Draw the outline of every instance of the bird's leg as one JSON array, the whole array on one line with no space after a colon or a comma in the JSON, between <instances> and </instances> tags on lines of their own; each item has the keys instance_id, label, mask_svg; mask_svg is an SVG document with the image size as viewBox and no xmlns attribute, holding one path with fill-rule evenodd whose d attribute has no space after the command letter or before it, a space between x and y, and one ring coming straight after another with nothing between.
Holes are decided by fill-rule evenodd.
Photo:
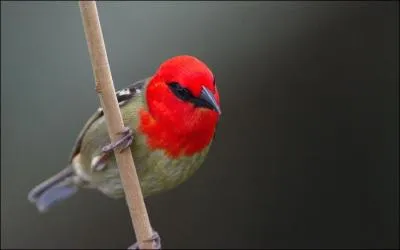
<instances>
[{"instance_id":1,"label":"bird's leg","mask_svg":"<svg viewBox=\"0 0 400 250\"><path fill-rule=\"evenodd\" d=\"M161 248L161 239L159 235L156 231L153 230L153 233L151 239L147 240L146 241L146 242L150 241L153 242L153 248L156 249L160 250ZM140 250L138 241L134 244L132 245L127 249Z\"/></svg>"},{"instance_id":2,"label":"bird's leg","mask_svg":"<svg viewBox=\"0 0 400 250\"><path fill-rule=\"evenodd\" d=\"M109 153L113 151L116 147L119 147L120 148L119 152L120 152L129 147L131 144L133 140L133 134L132 130L128 127L124 127L123 131L118 133L119 134L123 135L122 136L120 139L113 143L108 144L102 148L102 151L105 153Z\"/></svg>"}]
</instances>

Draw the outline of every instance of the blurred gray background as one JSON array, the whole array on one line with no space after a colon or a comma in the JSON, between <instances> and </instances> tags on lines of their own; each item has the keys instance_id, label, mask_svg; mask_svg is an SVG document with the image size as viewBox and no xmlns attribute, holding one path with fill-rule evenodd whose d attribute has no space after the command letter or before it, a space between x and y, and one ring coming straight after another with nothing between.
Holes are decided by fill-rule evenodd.
<instances>
[{"instance_id":1,"label":"blurred gray background","mask_svg":"<svg viewBox=\"0 0 400 250\"><path fill-rule=\"evenodd\" d=\"M152 225L161 234L164 248L399 248L398 155L398 28L398 1L360 2L177 2L99 2L98 8L115 85L120 88L152 74L163 60L178 54L192 54L205 61L215 73L220 92L223 112L215 142L205 163L193 178L172 191L146 200ZM95 91L91 66L77 2L9 2L1 1L1 248L125 248L136 241L125 202L112 200L95 191L85 190L42 216L26 199L28 191L35 185L64 167L75 139L85 121L100 104Z\"/></svg>"}]
</instances>

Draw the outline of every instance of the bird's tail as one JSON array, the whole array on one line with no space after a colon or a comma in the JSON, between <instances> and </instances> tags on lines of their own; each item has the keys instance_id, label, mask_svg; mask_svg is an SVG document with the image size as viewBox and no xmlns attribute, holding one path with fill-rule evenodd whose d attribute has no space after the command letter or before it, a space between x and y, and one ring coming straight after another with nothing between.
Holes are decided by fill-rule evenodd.
<instances>
[{"instance_id":1,"label":"bird's tail","mask_svg":"<svg viewBox=\"0 0 400 250\"><path fill-rule=\"evenodd\" d=\"M36 205L37 209L41 212L45 212L51 207L57 203L68 198L77 192L78 187L74 181L74 177L77 177L72 166L69 166L64 169L55 175L38 185L29 192L28 196L28 200Z\"/></svg>"}]
</instances>

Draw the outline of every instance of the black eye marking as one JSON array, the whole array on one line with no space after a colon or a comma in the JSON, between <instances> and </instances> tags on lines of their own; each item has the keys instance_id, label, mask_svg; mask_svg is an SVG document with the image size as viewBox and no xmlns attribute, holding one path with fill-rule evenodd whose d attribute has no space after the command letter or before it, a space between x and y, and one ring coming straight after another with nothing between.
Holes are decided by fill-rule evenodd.
<instances>
[{"instance_id":1,"label":"black eye marking","mask_svg":"<svg viewBox=\"0 0 400 250\"><path fill-rule=\"evenodd\" d=\"M189 101L194 98L195 98L191 92L186 88L182 87L179 83L175 82L170 82L172 83L168 83L168 85L172 92L180 99L184 101Z\"/></svg>"},{"instance_id":2,"label":"black eye marking","mask_svg":"<svg viewBox=\"0 0 400 250\"><path fill-rule=\"evenodd\" d=\"M167 83L168 86L175 96L176 96L180 99L186 102L190 102L190 103L194 104L195 107L203 107L207 108L212 109L212 106L204 100L200 98L194 96L189 89L186 88L181 86L178 82L171 82Z\"/></svg>"},{"instance_id":3,"label":"black eye marking","mask_svg":"<svg viewBox=\"0 0 400 250\"><path fill-rule=\"evenodd\" d=\"M215 86L216 85L216 81L214 76L213 81L213 85Z\"/></svg>"}]
</instances>

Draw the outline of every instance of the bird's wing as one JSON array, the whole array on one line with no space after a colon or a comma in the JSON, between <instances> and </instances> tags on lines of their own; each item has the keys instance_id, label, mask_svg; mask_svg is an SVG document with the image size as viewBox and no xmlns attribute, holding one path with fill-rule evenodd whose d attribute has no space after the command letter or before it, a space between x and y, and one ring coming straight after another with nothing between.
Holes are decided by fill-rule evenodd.
<instances>
[{"instance_id":1,"label":"bird's wing","mask_svg":"<svg viewBox=\"0 0 400 250\"><path fill-rule=\"evenodd\" d=\"M147 78L142 80L138 81L135 82L125 88L120 90L116 92L116 96L120 107L122 107L129 100L135 96L138 91L141 91L145 85L149 78ZM85 134L92 124L98 119L103 116L103 111L101 107L96 110L96 111L88 120L80 132L76 140L71 153L69 160L72 161L73 157L80 152L80 151L82 140Z\"/></svg>"}]
</instances>

